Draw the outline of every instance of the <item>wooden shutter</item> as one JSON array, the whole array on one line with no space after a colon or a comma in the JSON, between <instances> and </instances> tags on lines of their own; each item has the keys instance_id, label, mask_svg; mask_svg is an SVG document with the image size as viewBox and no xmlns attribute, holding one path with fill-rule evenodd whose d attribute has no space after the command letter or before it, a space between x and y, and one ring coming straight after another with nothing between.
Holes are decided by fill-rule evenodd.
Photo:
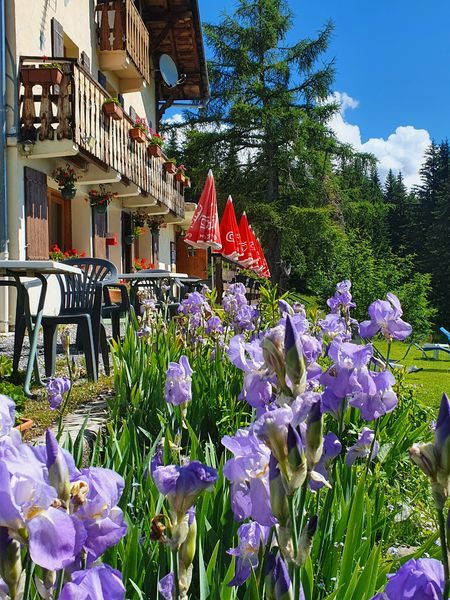
<instances>
[{"instance_id":1,"label":"wooden shutter","mask_svg":"<svg viewBox=\"0 0 450 600\"><path fill-rule=\"evenodd\" d=\"M90 58L87 54L86 52L82 51L81 56L81 64L85 71L89 73L90 75L91 71L91 63Z\"/></svg>"},{"instance_id":2,"label":"wooden shutter","mask_svg":"<svg viewBox=\"0 0 450 600\"><path fill-rule=\"evenodd\" d=\"M49 254L48 213L47 186L47 178L46 174L28 167L24 167L25 195L26 242L26 258L30 260L39 260L48 259Z\"/></svg>"},{"instance_id":3,"label":"wooden shutter","mask_svg":"<svg viewBox=\"0 0 450 600\"><path fill-rule=\"evenodd\" d=\"M101 213L93 208L93 213L92 217L93 223L94 253L94 257L101 258L106 258L106 241L107 221L107 217L106 213Z\"/></svg>"},{"instance_id":4,"label":"wooden shutter","mask_svg":"<svg viewBox=\"0 0 450 600\"><path fill-rule=\"evenodd\" d=\"M52 57L64 58L64 31L62 26L55 18L51 18L51 30L52 52Z\"/></svg>"},{"instance_id":5,"label":"wooden shutter","mask_svg":"<svg viewBox=\"0 0 450 600\"><path fill-rule=\"evenodd\" d=\"M137 118L137 114L135 110L131 105L129 109L129 113L130 119L134 122L135 122Z\"/></svg>"},{"instance_id":6,"label":"wooden shutter","mask_svg":"<svg viewBox=\"0 0 450 600\"><path fill-rule=\"evenodd\" d=\"M105 74L100 71L98 71L97 79L99 84L104 88L106 88L107 82L107 78Z\"/></svg>"}]
</instances>

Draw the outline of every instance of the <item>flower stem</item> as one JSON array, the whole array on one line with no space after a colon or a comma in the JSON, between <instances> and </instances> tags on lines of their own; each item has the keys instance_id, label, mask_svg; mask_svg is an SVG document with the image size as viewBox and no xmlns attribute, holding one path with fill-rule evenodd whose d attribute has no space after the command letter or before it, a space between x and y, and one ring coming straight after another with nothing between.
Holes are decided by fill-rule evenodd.
<instances>
[{"instance_id":1,"label":"flower stem","mask_svg":"<svg viewBox=\"0 0 450 600\"><path fill-rule=\"evenodd\" d=\"M442 559L444 570L444 591L443 596L444 600L446 600L449 598L450 586L450 582L449 565L447 544L446 537L446 531L445 520L444 516L443 509L437 509L438 516L439 530L440 536Z\"/></svg>"},{"instance_id":2,"label":"flower stem","mask_svg":"<svg viewBox=\"0 0 450 600\"><path fill-rule=\"evenodd\" d=\"M174 582L174 600L180 600L180 594L179 575L178 552L178 550L174 550L172 551L173 559Z\"/></svg>"},{"instance_id":3,"label":"flower stem","mask_svg":"<svg viewBox=\"0 0 450 600\"><path fill-rule=\"evenodd\" d=\"M379 420L378 418L375 422L373 439L370 446L369 453L367 459L365 471L365 478L367 478L368 473L371 461L378 431Z\"/></svg>"}]
</instances>

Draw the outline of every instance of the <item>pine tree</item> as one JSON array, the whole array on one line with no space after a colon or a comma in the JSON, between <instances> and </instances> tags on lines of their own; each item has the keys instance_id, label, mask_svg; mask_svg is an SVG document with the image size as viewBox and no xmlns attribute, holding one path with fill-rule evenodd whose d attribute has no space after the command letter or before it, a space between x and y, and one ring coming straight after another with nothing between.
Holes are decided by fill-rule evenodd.
<instances>
[{"instance_id":1,"label":"pine tree","mask_svg":"<svg viewBox=\"0 0 450 600\"><path fill-rule=\"evenodd\" d=\"M214 57L209 66L211 85L211 98L207 107L198 114L188 113L188 124L209 124L208 131L187 137L186 154L193 156L192 146L203 140L202 154L208 147L209 153L202 160L204 170L207 162L215 162L217 187L222 196L231 194L244 204L263 238L274 280L279 281L282 274L281 264L283 217L289 205L307 203L308 196L326 203L332 137L325 124L336 107L328 102L333 75L333 64L322 65L322 56L327 48L332 29L328 23L315 39L302 40L292 46L287 43L286 36L292 25L292 15L284 0L240 0L233 16L225 16L221 23L204 27ZM281 218L274 223L274 213ZM236 158L240 166L236 171Z\"/></svg>"},{"instance_id":2,"label":"pine tree","mask_svg":"<svg viewBox=\"0 0 450 600\"><path fill-rule=\"evenodd\" d=\"M405 252L406 242L406 235L408 207L408 192L403 180L402 172L399 172L396 177L390 169L386 178L384 193L384 200L389 205L388 224L390 238L393 251L403 253Z\"/></svg>"}]
</instances>

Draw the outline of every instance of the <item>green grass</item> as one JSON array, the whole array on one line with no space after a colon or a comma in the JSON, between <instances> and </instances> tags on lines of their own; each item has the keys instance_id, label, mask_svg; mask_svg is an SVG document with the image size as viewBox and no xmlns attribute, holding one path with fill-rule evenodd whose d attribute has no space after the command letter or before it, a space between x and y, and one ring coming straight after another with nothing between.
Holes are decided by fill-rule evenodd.
<instances>
[{"instance_id":1,"label":"green grass","mask_svg":"<svg viewBox=\"0 0 450 600\"><path fill-rule=\"evenodd\" d=\"M408 349L408 343L393 342L391 349L390 360L395 360L405 367L415 366L423 370L415 373L408 373L406 376L406 382L416 387L418 399L426 406L434 407L439 405L443 392L450 394L450 355L444 352L440 352L438 361L433 358L433 352L427 352L428 358L424 359L422 354L416 347L411 347L406 357L404 357ZM376 341L375 345L386 357L387 347L387 342L383 341Z\"/></svg>"}]
</instances>

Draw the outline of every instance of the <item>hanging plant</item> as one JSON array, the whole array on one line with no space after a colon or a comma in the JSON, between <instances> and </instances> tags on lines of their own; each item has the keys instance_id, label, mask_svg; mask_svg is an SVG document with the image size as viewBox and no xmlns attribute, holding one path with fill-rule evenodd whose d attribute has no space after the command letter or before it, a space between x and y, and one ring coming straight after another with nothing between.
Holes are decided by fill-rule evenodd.
<instances>
[{"instance_id":1,"label":"hanging plant","mask_svg":"<svg viewBox=\"0 0 450 600\"><path fill-rule=\"evenodd\" d=\"M147 223L149 227L152 234L154 234L158 233L161 227L161 226L164 222L164 217L160 216L161 217L152 217L148 218Z\"/></svg>"},{"instance_id":2,"label":"hanging plant","mask_svg":"<svg viewBox=\"0 0 450 600\"><path fill-rule=\"evenodd\" d=\"M76 189L75 184L78 180L78 176L73 168L67 162L65 167L58 167L52 172L51 176L57 183L60 191L64 198L69 199L73 199L76 194Z\"/></svg>"},{"instance_id":3,"label":"hanging plant","mask_svg":"<svg viewBox=\"0 0 450 600\"><path fill-rule=\"evenodd\" d=\"M144 213L140 211L136 211L132 213L131 214L132 219L135 227L144 227L146 224L147 219L147 215Z\"/></svg>"},{"instance_id":4,"label":"hanging plant","mask_svg":"<svg viewBox=\"0 0 450 600\"><path fill-rule=\"evenodd\" d=\"M112 201L113 199L117 197L117 193L106 190L106 187L103 185L99 185L99 190L95 189L91 189L88 193L89 198L91 207L95 208L99 212L105 213L108 206Z\"/></svg>"}]
</instances>

